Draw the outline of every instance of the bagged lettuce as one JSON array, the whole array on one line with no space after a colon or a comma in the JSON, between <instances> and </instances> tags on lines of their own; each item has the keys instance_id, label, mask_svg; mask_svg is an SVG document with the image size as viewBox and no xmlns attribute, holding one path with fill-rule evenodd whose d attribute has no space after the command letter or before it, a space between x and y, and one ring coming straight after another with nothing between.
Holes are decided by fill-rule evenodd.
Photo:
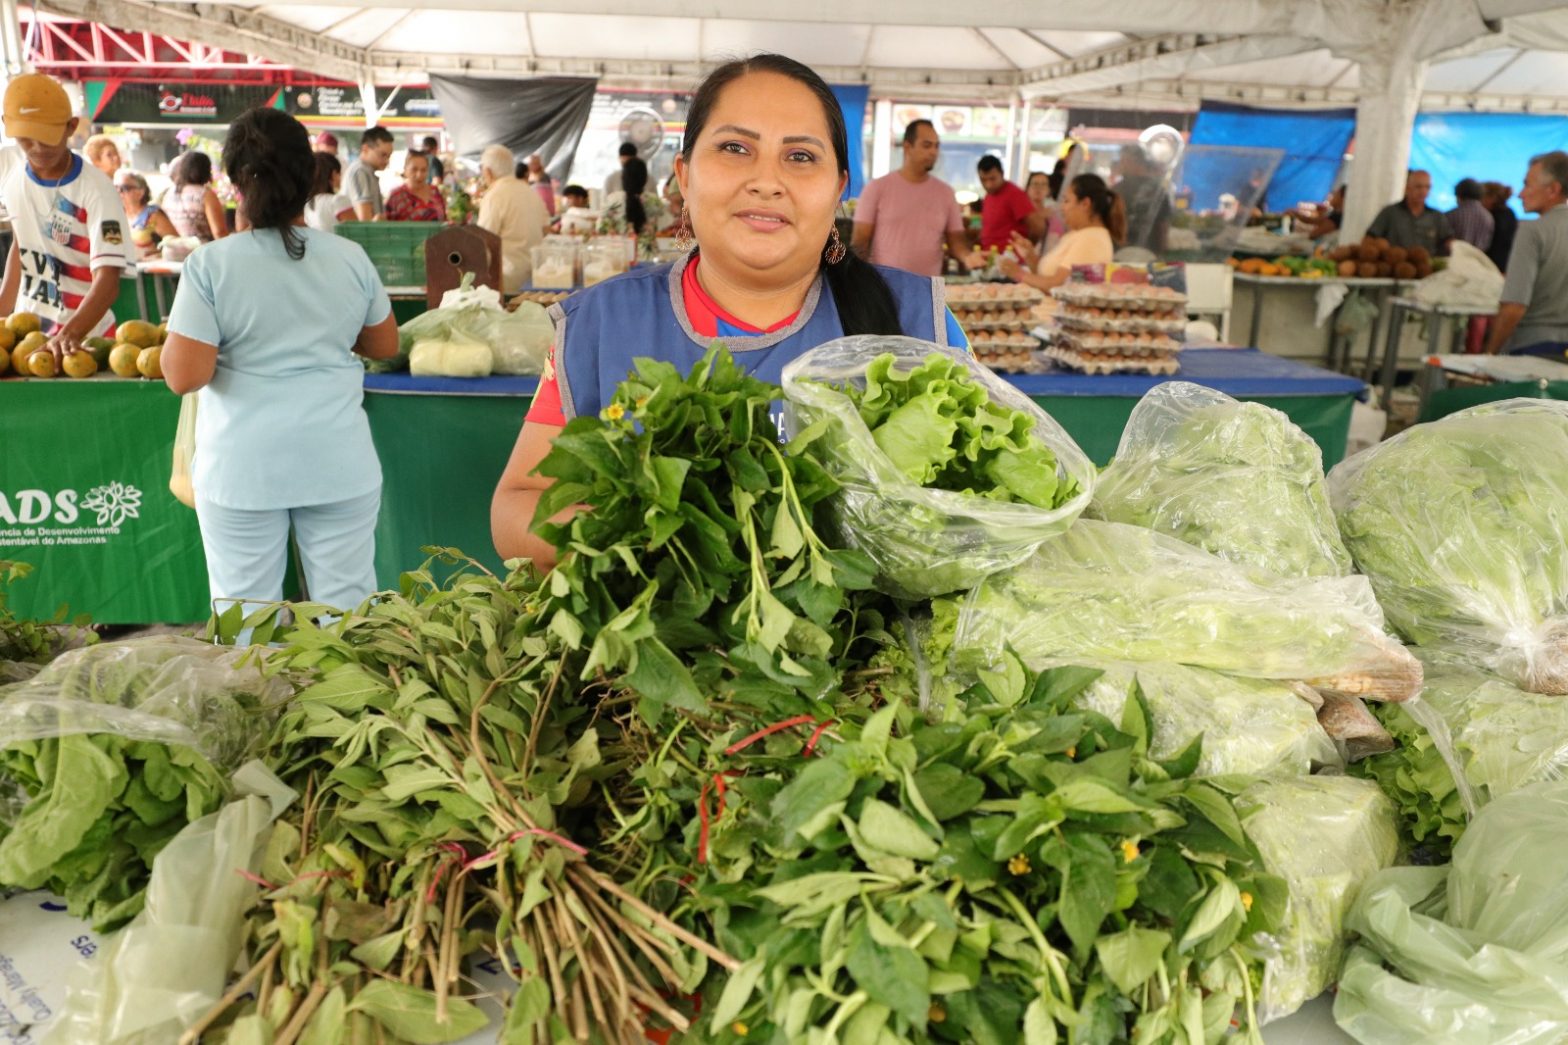
<instances>
[{"instance_id":1,"label":"bagged lettuce","mask_svg":"<svg viewBox=\"0 0 1568 1045\"><path fill-rule=\"evenodd\" d=\"M1458 757L1479 805L1537 781L1562 779L1568 772L1568 700L1526 692L1478 669L1427 659L1422 698L1446 723ZM1398 707L1381 708L1379 716L1400 743L1397 750L1360 762L1353 772L1376 781L1399 805L1404 827L1415 843L1445 853L1465 832L1468 820L1452 772L1439 753L1430 734Z\"/></svg>"},{"instance_id":2,"label":"bagged lettuce","mask_svg":"<svg viewBox=\"0 0 1568 1045\"><path fill-rule=\"evenodd\" d=\"M1340 576L1353 572L1350 557L1342 543L1325 488L1321 452L1316 443L1280 411L1255 403L1242 403L1220 392L1185 382L1167 382L1150 391L1133 409L1114 460L1101 473L1088 515L1106 520L1148 527L1232 561L1291 577Z\"/></svg>"},{"instance_id":3,"label":"bagged lettuce","mask_svg":"<svg viewBox=\"0 0 1568 1045\"><path fill-rule=\"evenodd\" d=\"M1363 1045L1400 1045L1414 1041L1461 1045L1554 1045L1568 1037L1568 863L1562 859L1563 838L1568 838L1568 780L1536 783L1497 799L1482 809L1455 848L1450 866L1391 868L1369 881L1347 923L1361 938L1347 958L1334 1005L1336 1023Z\"/></svg>"},{"instance_id":4,"label":"bagged lettuce","mask_svg":"<svg viewBox=\"0 0 1568 1045\"><path fill-rule=\"evenodd\" d=\"M1062 428L1029 399L963 352L903 337L861 336L832 341L797 358L783 370L786 428L796 448L810 446L843 486L830 504L835 528L844 543L865 553L877 565L879 589L902 598L929 598L973 587L990 574L1013 567L1049 539L1065 530L1090 502L1095 468Z\"/></svg>"},{"instance_id":5,"label":"bagged lettuce","mask_svg":"<svg viewBox=\"0 0 1568 1045\"><path fill-rule=\"evenodd\" d=\"M1422 666L1405 648L1382 631L1382 617L1364 577L1286 579L1241 566L1145 528L1081 519L1065 534L1050 541L1020 566L989 579L969 595L959 622L953 653L962 659L996 660L1009 647L1029 666L1052 660L1174 662L1248 678L1306 682L1311 688L1375 700L1405 700L1419 692Z\"/></svg>"},{"instance_id":6,"label":"bagged lettuce","mask_svg":"<svg viewBox=\"0 0 1568 1045\"><path fill-rule=\"evenodd\" d=\"M1365 884L1378 872L1393 865L1399 851L1393 804L1372 783L1340 775L1268 779L1248 786L1235 800L1245 831L1257 847L1269 872L1285 879L1290 891L1283 924L1259 945L1268 953L1259 1000L1259 1018L1264 1023L1289 1015L1337 981L1347 939L1346 918Z\"/></svg>"},{"instance_id":7,"label":"bagged lettuce","mask_svg":"<svg viewBox=\"0 0 1568 1045\"><path fill-rule=\"evenodd\" d=\"M1393 628L1412 643L1452 651L1531 692L1568 695L1568 467L1568 403L1518 398L1477 407L1407 431L1338 465L1328 477L1330 495L1344 539L1360 571L1368 576Z\"/></svg>"},{"instance_id":8,"label":"bagged lettuce","mask_svg":"<svg viewBox=\"0 0 1568 1045\"><path fill-rule=\"evenodd\" d=\"M1073 701L1077 707L1098 712L1115 722L1121 721L1127 700L1141 692L1153 724L1148 756L1162 762L1174 760L1196 740L1203 740L1196 775L1306 775L1316 765L1339 765L1339 754L1316 720L1311 704L1287 684L1233 677L1200 668L1164 663L1097 665L1104 673Z\"/></svg>"}]
</instances>

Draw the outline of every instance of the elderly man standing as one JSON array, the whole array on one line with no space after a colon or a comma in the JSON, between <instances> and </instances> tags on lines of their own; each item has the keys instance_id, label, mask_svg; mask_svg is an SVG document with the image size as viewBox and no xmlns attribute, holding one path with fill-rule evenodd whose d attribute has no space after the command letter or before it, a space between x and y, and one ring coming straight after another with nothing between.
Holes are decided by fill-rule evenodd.
<instances>
[{"instance_id":1,"label":"elderly man standing","mask_svg":"<svg viewBox=\"0 0 1568 1045\"><path fill-rule=\"evenodd\" d=\"M1390 204L1380 211L1366 232L1367 236L1387 239L1392 246L1407 249L1420 246L1433 256L1445 253L1453 232L1445 215L1427 207L1426 202L1431 190L1431 175L1424 170L1410 170L1407 175L1405 194L1403 199Z\"/></svg>"},{"instance_id":2,"label":"elderly man standing","mask_svg":"<svg viewBox=\"0 0 1568 1045\"><path fill-rule=\"evenodd\" d=\"M906 125L903 142L903 164L901 169L868 183L859 199L854 216L853 250L874 263L933 278L943 274L943 243L954 257L961 258L969 252L962 215L951 186L931 174L939 156L940 142L931 120L917 119Z\"/></svg>"},{"instance_id":3,"label":"elderly man standing","mask_svg":"<svg viewBox=\"0 0 1568 1045\"><path fill-rule=\"evenodd\" d=\"M1486 349L1491 354L1505 349L1511 353L1568 348L1568 152L1554 151L1533 157L1519 198L1527 212L1539 215L1538 220L1519 224L1510 257L1500 307L1492 326Z\"/></svg>"},{"instance_id":4,"label":"elderly man standing","mask_svg":"<svg viewBox=\"0 0 1568 1045\"><path fill-rule=\"evenodd\" d=\"M514 176L514 156L505 146L497 144L486 148L481 155L481 182L483 189L476 224L500 237L502 250L502 291L508 294L517 293L528 281L531 274L531 249L540 243L546 234L550 219L542 199L527 181Z\"/></svg>"}]
</instances>

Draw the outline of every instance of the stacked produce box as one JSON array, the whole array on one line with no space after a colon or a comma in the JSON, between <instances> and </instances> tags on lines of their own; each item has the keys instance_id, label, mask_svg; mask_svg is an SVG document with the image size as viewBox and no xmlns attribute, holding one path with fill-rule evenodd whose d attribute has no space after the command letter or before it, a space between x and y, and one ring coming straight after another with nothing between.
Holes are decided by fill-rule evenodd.
<instances>
[{"instance_id":1,"label":"stacked produce box","mask_svg":"<svg viewBox=\"0 0 1568 1045\"><path fill-rule=\"evenodd\" d=\"M1048 358L1065 367L1088 373L1130 372L1173 375L1178 369L1177 357L1186 323L1184 294L1168 288L1146 284L1102 283L1070 283L1051 291L1058 303L1057 322L1060 330L1046 351Z\"/></svg>"}]
</instances>

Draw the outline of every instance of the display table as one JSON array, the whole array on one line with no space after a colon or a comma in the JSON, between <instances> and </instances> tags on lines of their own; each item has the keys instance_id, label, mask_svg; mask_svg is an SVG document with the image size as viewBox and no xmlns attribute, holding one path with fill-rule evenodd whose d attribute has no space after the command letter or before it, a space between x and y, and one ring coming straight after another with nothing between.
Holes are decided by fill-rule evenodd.
<instances>
[{"instance_id":1,"label":"display table","mask_svg":"<svg viewBox=\"0 0 1568 1045\"><path fill-rule=\"evenodd\" d=\"M1416 384L1422 400L1417 421L1428 422L1477 405L1512 398L1531 398L1568 400L1568 363L1532 356L1464 355L1431 355L1417 374Z\"/></svg>"},{"instance_id":2,"label":"display table","mask_svg":"<svg viewBox=\"0 0 1568 1045\"><path fill-rule=\"evenodd\" d=\"M1312 279L1293 277L1263 276L1237 272L1233 279L1237 287L1249 287L1250 318L1247 344L1262 347L1281 355L1297 357L1316 353L1301 353L1299 345L1277 344L1278 331L1271 331L1269 338L1264 335L1264 316L1269 295L1307 288L1316 291L1326 286L1342 287L1348 290L1362 290L1373 296L1379 307L1380 319L1372 325L1368 339L1370 357L1379 342L1379 330L1385 297L1412 283L1389 278L1327 277ZM1342 303L1335 309L1327 330L1327 345L1321 357L1328 369L1349 372L1356 354L1350 337L1338 333L1334 328ZM1370 362L1365 376L1371 380ZM1299 341L1300 328L1298 323L1296 333Z\"/></svg>"},{"instance_id":3,"label":"display table","mask_svg":"<svg viewBox=\"0 0 1568 1045\"><path fill-rule=\"evenodd\" d=\"M1445 322L1460 319L1468 321L1469 317L1494 315L1497 310L1495 306L1487 307L1440 305L1414 299L1396 296L1389 301L1390 310L1386 340L1378 377L1379 397L1382 408L1387 412L1396 376L1400 345L1406 321L1413 316L1423 317L1427 324L1427 355L1432 356L1438 354Z\"/></svg>"},{"instance_id":4,"label":"display table","mask_svg":"<svg viewBox=\"0 0 1568 1045\"><path fill-rule=\"evenodd\" d=\"M38 571L12 593L12 609L26 616L51 616L62 602L105 623L192 622L205 619L209 609L202 546L194 512L180 505L167 491L179 399L160 383L103 376L85 380L0 380L0 415L33 451L7 443L0 493L0 557L33 563ZM383 502L376 533L377 583L395 587L400 573L423 562L425 546L457 547L494 570L501 568L490 541L489 504L538 382L532 377L449 379L367 374L364 404L383 469ZM1353 400L1365 390L1361 382L1251 350L1185 351L1180 378L1279 408L1319 441L1329 466L1343 455ZM1054 374L1012 377L1015 384L1057 418L1093 459L1102 464L1112 456L1127 418L1139 397L1166 378Z\"/></svg>"}]
</instances>

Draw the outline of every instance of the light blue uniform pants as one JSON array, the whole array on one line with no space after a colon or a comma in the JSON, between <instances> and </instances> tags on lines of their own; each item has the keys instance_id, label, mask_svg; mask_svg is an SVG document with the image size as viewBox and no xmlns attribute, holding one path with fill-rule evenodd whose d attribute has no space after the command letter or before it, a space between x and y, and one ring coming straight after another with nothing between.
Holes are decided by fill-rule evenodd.
<instances>
[{"instance_id":1,"label":"light blue uniform pants","mask_svg":"<svg viewBox=\"0 0 1568 1045\"><path fill-rule=\"evenodd\" d=\"M242 600L252 606L281 600L290 527L295 533L309 600L342 609L354 609L376 589L374 566L374 532L380 505L380 488L368 494L340 502L291 509L247 510L222 507L197 496L196 510L205 551L211 597L215 600Z\"/></svg>"}]
</instances>

